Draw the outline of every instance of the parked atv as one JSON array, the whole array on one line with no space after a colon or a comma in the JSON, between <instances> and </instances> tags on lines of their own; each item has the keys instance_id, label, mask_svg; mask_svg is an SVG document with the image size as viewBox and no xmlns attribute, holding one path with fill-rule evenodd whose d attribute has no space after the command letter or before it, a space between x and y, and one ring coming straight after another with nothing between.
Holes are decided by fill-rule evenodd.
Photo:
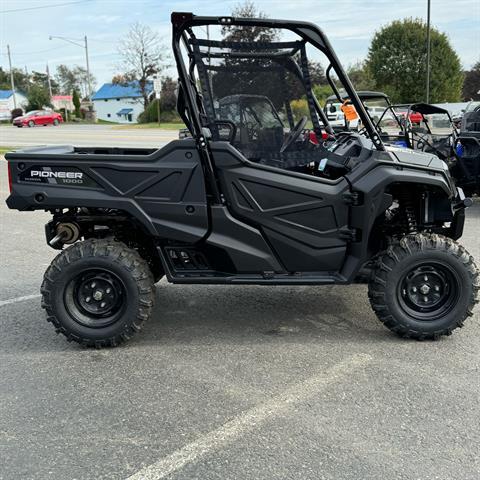
<instances>
[{"instance_id":1,"label":"parked atv","mask_svg":"<svg viewBox=\"0 0 480 480\"><path fill-rule=\"evenodd\" d=\"M367 282L371 306L383 324L401 336L419 339L435 339L462 326L477 302L480 278L472 257L456 241L463 234L465 211L469 201L454 183L444 162L432 154L386 146L323 32L310 22L197 16L190 13L172 13L173 49L179 76L178 111L193 138L173 141L161 149L136 148L132 149L62 146L33 148L7 154L11 192L6 204L14 210L46 210L53 215L46 227L47 244L61 251L46 271L41 290L48 321L70 340L94 347L115 346L138 332L151 313L155 297L154 283L165 276L170 283L185 284L331 285ZM312 91L309 58L326 57L361 120L363 132L334 132ZM289 40L246 42L204 38L205 26L245 28L273 28ZM292 101L307 98L308 112L298 115L291 111ZM262 100L242 118L239 113L252 96ZM275 110L285 129L279 131ZM334 83L332 91L341 100Z\"/></svg>"},{"instance_id":2,"label":"parked atv","mask_svg":"<svg viewBox=\"0 0 480 480\"><path fill-rule=\"evenodd\" d=\"M464 188L466 194L471 195L475 194L480 196L480 104L472 111L465 112L463 116L457 141L456 150L457 157L455 162L451 169L452 176L456 179L457 183Z\"/></svg>"},{"instance_id":3,"label":"parked atv","mask_svg":"<svg viewBox=\"0 0 480 480\"><path fill-rule=\"evenodd\" d=\"M384 142L399 145L419 151L434 154L448 164L451 174L457 185L462 188L468 197L480 193L480 112L473 111L465 114L460 132L456 128L454 120L446 109L430 104L419 103L408 106L407 117L398 115L397 105L390 106L378 122L376 126ZM406 121L414 115L420 116L419 122Z\"/></svg>"},{"instance_id":4,"label":"parked atv","mask_svg":"<svg viewBox=\"0 0 480 480\"><path fill-rule=\"evenodd\" d=\"M348 130L357 130L361 128L359 123L358 118L348 123L342 110L343 104L349 100L347 92L340 92L341 101L340 103L335 94L328 97L325 103L324 110L327 116L329 122L335 131ZM373 121L376 123L391 104L388 95L382 92L368 91L358 91L357 94Z\"/></svg>"}]
</instances>

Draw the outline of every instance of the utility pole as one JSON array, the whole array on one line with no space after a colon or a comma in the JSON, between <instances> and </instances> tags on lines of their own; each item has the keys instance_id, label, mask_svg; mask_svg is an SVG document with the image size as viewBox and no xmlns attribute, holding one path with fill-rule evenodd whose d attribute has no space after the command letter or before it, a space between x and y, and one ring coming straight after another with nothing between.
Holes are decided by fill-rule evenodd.
<instances>
[{"instance_id":1,"label":"utility pole","mask_svg":"<svg viewBox=\"0 0 480 480\"><path fill-rule=\"evenodd\" d=\"M50 35L49 38L50 40L55 39L60 39L67 42L81 47L85 49L86 61L87 79L88 89L87 96L89 101L91 101L91 96L92 92L90 74L89 60L88 49L88 43L86 34L83 38L83 45L80 43L76 43L80 41L79 39L71 39L66 37L58 36L54 36Z\"/></svg>"},{"instance_id":2,"label":"utility pole","mask_svg":"<svg viewBox=\"0 0 480 480\"><path fill-rule=\"evenodd\" d=\"M50 75L48 63L47 61L46 68L47 78L49 91L50 99L52 96L52 89Z\"/></svg>"},{"instance_id":3,"label":"utility pole","mask_svg":"<svg viewBox=\"0 0 480 480\"><path fill-rule=\"evenodd\" d=\"M87 78L88 84L88 98L90 102L91 100L92 91L91 84L91 80L89 64L88 45L87 41L87 37L85 34L84 39L86 58Z\"/></svg>"},{"instance_id":4,"label":"utility pole","mask_svg":"<svg viewBox=\"0 0 480 480\"><path fill-rule=\"evenodd\" d=\"M10 73L11 88L13 93L14 108L16 109L17 108L16 99L16 95L14 81L14 77L12 68L11 57L10 48L8 44L7 45L7 51L9 63Z\"/></svg>"},{"instance_id":5,"label":"utility pole","mask_svg":"<svg viewBox=\"0 0 480 480\"><path fill-rule=\"evenodd\" d=\"M431 4L431 0L427 0L427 36L426 41L427 45L426 46L427 50L426 67L426 103L429 103L430 95L430 53L431 48L430 35L430 22Z\"/></svg>"}]
</instances>

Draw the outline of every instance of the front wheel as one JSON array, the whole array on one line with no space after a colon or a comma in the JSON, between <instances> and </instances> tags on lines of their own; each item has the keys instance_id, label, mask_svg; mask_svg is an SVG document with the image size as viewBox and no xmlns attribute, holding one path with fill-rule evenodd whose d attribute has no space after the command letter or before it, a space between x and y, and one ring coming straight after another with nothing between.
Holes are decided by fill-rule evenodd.
<instances>
[{"instance_id":1,"label":"front wheel","mask_svg":"<svg viewBox=\"0 0 480 480\"><path fill-rule=\"evenodd\" d=\"M379 258L369 285L369 298L373 309L380 320L388 328L403 337L419 339L436 339L443 335L450 335L453 330L463 326L464 320L471 315L480 289L480 275L473 259L464 248L452 240L439 235L425 234L404 236L398 243L390 246Z\"/></svg>"},{"instance_id":2,"label":"front wheel","mask_svg":"<svg viewBox=\"0 0 480 480\"><path fill-rule=\"evenodd\" d=\"M58 119L54 119L53 121L53 125L56 126L60 125L59 124L59 123Z\"/></svg>"},{"instance_id":3,"label":"front wheel","mask_svg":"<svg viewBox=\"0 0 480 480\"><path fill-rule=\"evenodd\" d=\"M127 340L142 328L144 322L149 318L153 306L155 293L152 275L147 263L135 250L128 248L125 244L111 240L102 240L93 239L76 243L60 253L46 271L41 289L43 306L47 313L47 320L53 324L57 332L65 335L69 341L75 341L83 345L96 347L115 346Z\"/></svg>"}]
</instances>

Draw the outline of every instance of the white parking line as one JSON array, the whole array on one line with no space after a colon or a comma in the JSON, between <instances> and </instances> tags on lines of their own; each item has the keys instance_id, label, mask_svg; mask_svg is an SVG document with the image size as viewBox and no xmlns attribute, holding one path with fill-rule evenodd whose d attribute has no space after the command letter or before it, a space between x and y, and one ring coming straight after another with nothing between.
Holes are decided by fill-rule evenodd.
<instances>
[{"instance_id":1,"label":"white parking line","mask_svg":"<svg viewBox=\"0 0 480 480\"><path fill-rule=\"evenodd\" d=\"M6 305L24 301L32 299L41 297L41 295L39 294L35 294L31 295L23 296L5 300L0 301L0 307Z\"/></svg>"},{"instance_id":2,"label":"white parking line","mask_svg":"<svg viewBox=\"0 0 480 480\"><path fill-rule=\"evenodd\" d=\"M202 436L194 442L190 443L166 457L142 469L130 476L127 480L161 480L182 468L186 465L195 461L224 447L242 435L259 426L271 418L279 416L290 408L318 394L320 390L349 376L355 370L364 366L371 361L372 357L368 355L361 354L352 356L332 367L304 381L289 388L278 396L272 398L266 402L242 413L218 428Z\"/></svg>"}]
</instances>

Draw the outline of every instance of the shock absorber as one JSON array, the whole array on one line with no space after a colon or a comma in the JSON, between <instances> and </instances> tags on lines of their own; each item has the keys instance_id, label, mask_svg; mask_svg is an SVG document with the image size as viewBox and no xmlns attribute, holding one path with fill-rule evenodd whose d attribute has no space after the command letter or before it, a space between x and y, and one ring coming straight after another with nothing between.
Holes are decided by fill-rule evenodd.
<instances>
[{"instance_id":1,"label":"shock absorber","mask_svg":"<svg viewBox=\"0 0 480 480\"><path fill-rule=\"evenodd\" d=\"M399 192L399 206L404 217L406 225L407 231L410 234L417 233L417 220L415 210L415 204L410 193L406 191Z\"/></svg>"}]
</instances>

